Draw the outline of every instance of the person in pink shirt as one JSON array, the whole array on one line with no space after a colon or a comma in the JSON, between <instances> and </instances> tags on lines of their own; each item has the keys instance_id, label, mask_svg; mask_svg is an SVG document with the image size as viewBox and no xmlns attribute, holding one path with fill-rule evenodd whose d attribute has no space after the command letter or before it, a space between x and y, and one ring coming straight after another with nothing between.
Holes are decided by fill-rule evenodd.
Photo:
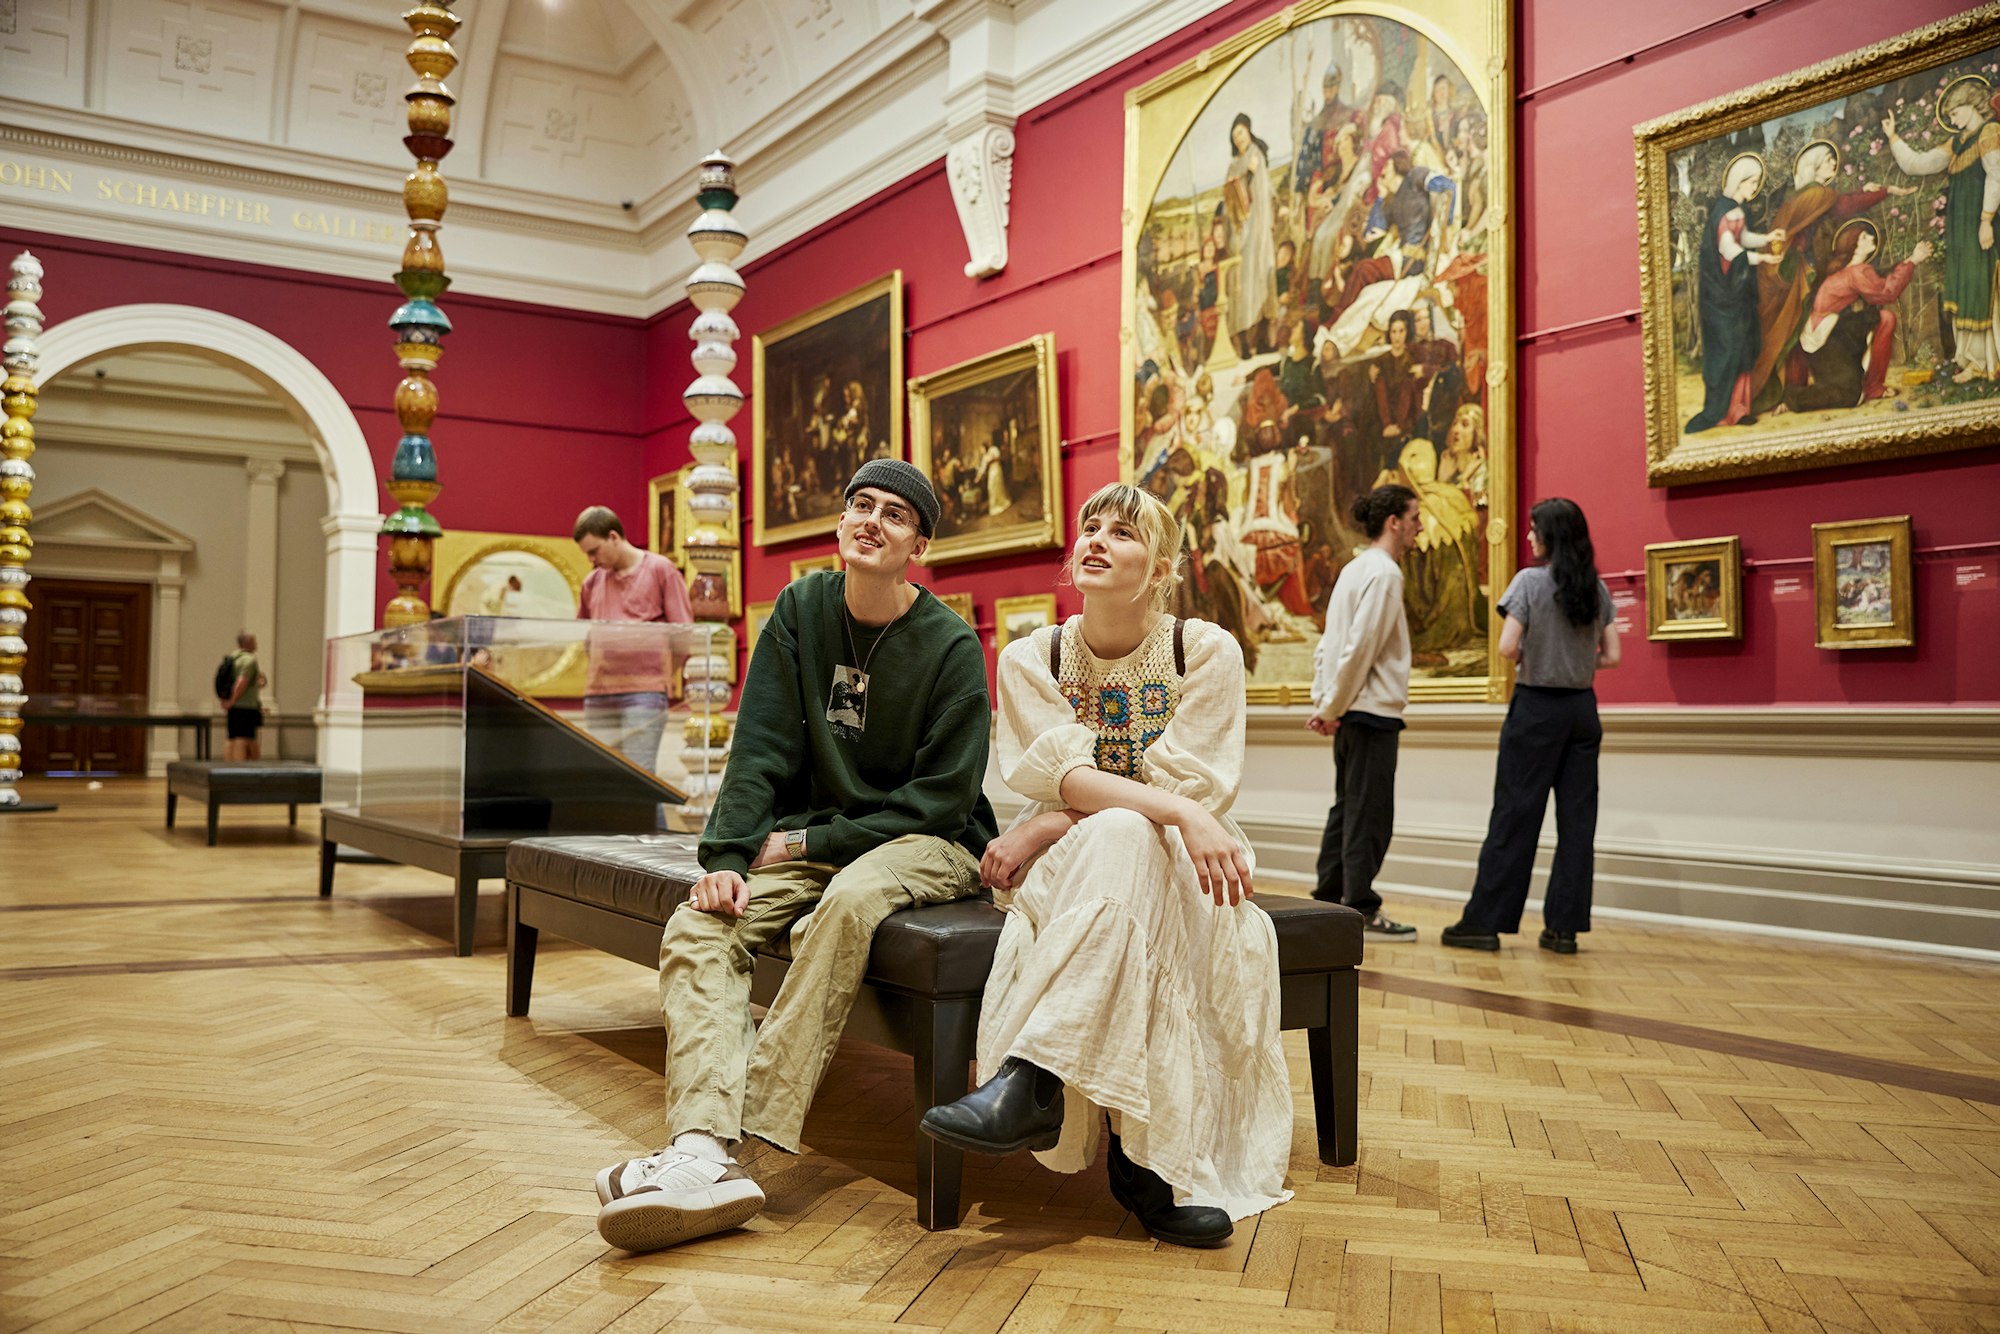
<instances>
[{"instance_id":1,"label":"person in pink shirt","mask_svg":"<svg viewBox=\"0 0 2000 1334\"><path fill-rule=\"evenodd\" d=\"M1827 271L1814 296L1798 341L1807 369L1803 381L1788 385L1782 409L1796 412L1829 409L1846 409L1897 393L1886 384L1897 321L1896 311L1887 308L1898 300L1933 249L1928 241L1919 241L1908 257L1884 275L1872 265L1879 246L1876 226L1867 220L1854 220L1838 232Z\"/></svg>"},{"instance_id":2,"label":"person in pink shirt","mask_svg":"<svg viewBox=\"0 0 2000 1334\"><path fill-rule=\"evenodd\" d=\"M590 506L577 517L572 537L594 567L582 585L577 618L591 621L693 623L685 580L670 560L629 543L619 517L606 506ZM676 664L671 653L664 656L654 647L621 646L617 633L591 636L583 721L590 733L650 773L655 770L674 679Z\"/></svg>"}]
</instances>

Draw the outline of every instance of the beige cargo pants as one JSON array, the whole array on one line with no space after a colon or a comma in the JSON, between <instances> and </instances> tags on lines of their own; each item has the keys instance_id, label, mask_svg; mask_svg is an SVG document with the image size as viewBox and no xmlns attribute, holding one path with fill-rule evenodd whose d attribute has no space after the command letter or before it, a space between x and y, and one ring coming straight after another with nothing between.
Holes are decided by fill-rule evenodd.
<instances>
[{"instance_id":1,"label":"beige cargo pants","mask_svg":"<svg viewBox=\"0 0 2000 1334\"><path fill-rule=\"evenodd\" d=\"M665 1074L668 1136L700 1130L725 1140L751 1135L797 1153L806 1111L832 1057L866 972L874 932L885 918L903 908L970 897L979 887L979 862L955 842L928 835L911 835L884 844L844 867L812 862L784 862L748 874L749 902L741 918L680 906L663 932L660 969L661 1007L667 1038ZM749 1005L755 952L809 914L792 941L794 959L760 1029L752 1021Z\"/></svg>"}]
</instances>

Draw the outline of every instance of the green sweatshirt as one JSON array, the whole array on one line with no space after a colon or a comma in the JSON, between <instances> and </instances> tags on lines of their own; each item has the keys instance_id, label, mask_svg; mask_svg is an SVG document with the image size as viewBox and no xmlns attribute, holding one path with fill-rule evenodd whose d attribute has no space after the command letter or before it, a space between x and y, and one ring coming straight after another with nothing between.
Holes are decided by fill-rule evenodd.
<instances>
[{"instance_id":1,"label":"green sweatshirt","mask_svg":"<svg viewBox=\"0 0 2000 1334\"><path fill-rule=\"evenodd\" d=\"M913 833L954 840L977 858L997 831L993 813L983 793L991 714L983 654L977 637L959 616L925 590L897 622L882 630L851 622L844 607L845 574L821 571L784 587L759 637L745 680L727 766L698 850L704 870L746 872L772 830L807 829L805 860L844 865L885 843ZM866 692L858 699L851 680L835 688L836 669L860 667L867 664Z\"/></svg>"}]
</instances>

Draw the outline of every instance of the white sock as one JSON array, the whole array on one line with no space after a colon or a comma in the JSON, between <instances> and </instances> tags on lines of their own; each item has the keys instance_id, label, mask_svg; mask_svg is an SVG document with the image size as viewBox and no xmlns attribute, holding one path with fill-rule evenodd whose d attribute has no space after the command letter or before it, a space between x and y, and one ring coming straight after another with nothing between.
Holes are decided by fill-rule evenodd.
<instances>
[{"instance_id":1,"label":"white sock","mask_svg":"<svg viewBox=\"0 0 2000 1334\"><path fill-rule=\"evenodd\" d=\"M726 1164L732 1161L726 1148L721 1141L712 1135L701 1131L688 1131L677 1135L671 1144L675 1150L715 1162Z\"/></svg>"}]
</instances>

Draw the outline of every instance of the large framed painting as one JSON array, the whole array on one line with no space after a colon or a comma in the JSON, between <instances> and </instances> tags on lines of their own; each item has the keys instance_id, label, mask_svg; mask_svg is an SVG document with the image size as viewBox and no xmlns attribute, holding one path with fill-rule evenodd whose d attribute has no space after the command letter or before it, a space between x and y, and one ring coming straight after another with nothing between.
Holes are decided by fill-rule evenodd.
<instances>
[{"instance_id":1,"label":"large framed painting","mask_svg":"<svg viewBox=\"0 0 2000 1334\"><path fill-rule=\"evenodd\" d=\"M909 397L912 428L912 462L933 480L942 515L923 561L929 565L1050 548L1062 544L1063 514L1054 334L1042 335L910 382Z\"/></svg>"},{"instance_id":2,"label":"large framed painting","mask_svg":"<svg viewBox=\"0 0 2000 1334\"><path fill-rule=\"evenodd\" d=\"M2000 183L1984 164L2000 156L2000 5L1988 5L1877 45L1637 127L1649 482L1673 485L1966 448L2000 441L2000 330L1991 200Z\"/></svg>"},{"instance_id":3,"label":"large framed painting","mask_svg":"<svg viewBox=\"0 0 2000 1334\"><path fill-rule=\"evenodd\" d=\"M762 546L832 532L839 521L844 485L861 462L874 457L902 457L904 399L902 274L899 270L753 337L754 542Z\"/></svg>"},{"instance_id":4,"label":"large framed painting","mask_svg":"<svg viewBox=\"0 0 2000 1334\"><path fill-rule=\"evenodd\" d=\"M1424 534L1405 566L1417 698L1498 700L1506 684L1491 607L1511 574L1513 485L1512 6L1504 0L1430 0L1421 6L1366 0L1304 0L1127 94L1122 475L1161 497L1184 519L1189 567L1175 612L1222 624L1243 644L1250 703L1306 701L1332 584L1367 541L1349 513L1354 500L1385 481L1408 485L1421 499Z\"/></svg>"},{"instance_id":5,"label":"large framed painting","mask_svg":"<svg viewBox=\"0 0 2000 1334\"><path fill-rule=\"evenodd\" d=\"M579 608L581 587L592 566L577 546L564 537L450 530L436 541L433 576L434 606L443 615L574 620ZM480 664L512 684L539 697L577 697L583 694L585 661L581 642L564 647L500 646L480 650L486 657Z\"/></svg>"}]
</instances>

